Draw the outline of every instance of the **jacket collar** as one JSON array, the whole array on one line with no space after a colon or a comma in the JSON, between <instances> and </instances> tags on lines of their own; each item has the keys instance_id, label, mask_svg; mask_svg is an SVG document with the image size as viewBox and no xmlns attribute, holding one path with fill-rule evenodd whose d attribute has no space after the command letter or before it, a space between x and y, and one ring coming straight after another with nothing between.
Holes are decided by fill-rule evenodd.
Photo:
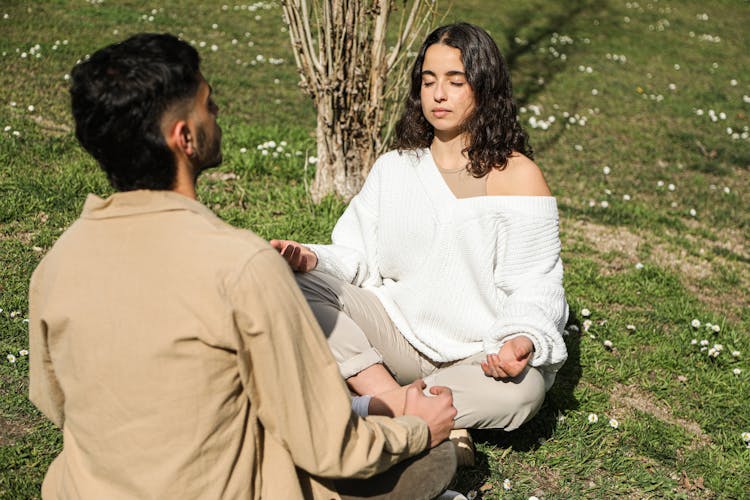
<instances>
[{"instance_id":1,"label":"jacket collar","mask_svg":"<svg viewBox=\"0 0 750 500\"><path fill-rule=\"evenodd\" d=\"M91 219L102 219L160 212L186 210L208 217L215 218L215 214L207 207L197 201L172 191L140 190L121 192L113 194L105 199L93 194L88 195L83 207L82 218Z\"/></svg>"}]
</instances>

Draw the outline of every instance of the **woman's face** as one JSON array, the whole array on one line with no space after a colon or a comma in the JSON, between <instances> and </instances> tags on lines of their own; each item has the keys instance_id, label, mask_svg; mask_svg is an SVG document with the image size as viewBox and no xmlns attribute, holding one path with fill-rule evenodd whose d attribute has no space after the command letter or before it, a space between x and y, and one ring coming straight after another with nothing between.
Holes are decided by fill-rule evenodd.
<instances>
[{"instance_id":1,"label":"woman's face","mask_svg":"<svg viewBox=\"0 0 750 500\"><path fill-rule=\"evenodd\" d=\"M420 96L422 111L428 122L433 126L436 137L442 140L449 140L458 135L462 122L470 115L474 108L474 94L467 80L460 50L443 44L438 43L430 46L426 51L422 67L422 80Z\"/></svg>"}]
</instances>

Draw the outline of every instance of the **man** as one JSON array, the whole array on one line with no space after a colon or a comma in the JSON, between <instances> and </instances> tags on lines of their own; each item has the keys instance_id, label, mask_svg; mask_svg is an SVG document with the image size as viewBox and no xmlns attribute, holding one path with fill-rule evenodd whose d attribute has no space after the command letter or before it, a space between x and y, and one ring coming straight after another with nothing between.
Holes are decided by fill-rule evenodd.
<instances>
[{"instance_id":1,"label":"man","mask_svg":"<svg viewBox=\"0 0 750 500\"><path fill-rule=\"evenodd\" d=\"M411 389L403 418L359 417L352 413L350 398L322 334L283 259L266 242L250 232L229 227L196 200L195 183L202 170L221 163L221 130L216 122L218 110L199 68L199 56L192 47L170 35L142 34L102 49L72 70L71 97L78 141L101 165L117 193L105 200L89 194L81 216L61 237L34 272L30 289L31 400L63 431L63 450L50 467L41 490L44 498L337 498L337 492L356 497L360 492L402 495L438 495L452 477L456 461L448 442L371 480L362 480L441 443L449 433L455 413L450 392L444 387L425 397L417 384Z\"/></svg>"}]
</instances>

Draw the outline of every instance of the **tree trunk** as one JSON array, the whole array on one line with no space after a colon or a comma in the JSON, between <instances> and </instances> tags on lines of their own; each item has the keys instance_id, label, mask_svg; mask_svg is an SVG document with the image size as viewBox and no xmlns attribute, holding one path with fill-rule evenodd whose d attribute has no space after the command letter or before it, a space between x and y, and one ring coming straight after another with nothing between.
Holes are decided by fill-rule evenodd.
<instances>
[{"instance_id":1,"label":"tree trunk","mask_svg":"<svg viewBox=\"0 0 750 500\"><path fill-rule=\"evenodd\" d=\"M386 79L389 71L397 67L403 72L405 58L398 56L410 47L427 25L433 3L426 0L411 0L412 8L403 10L397 44L388 52L386 48L386 31L394 0L314 0L311 8L305 0L283 0L282 5L301 79L300 86L312 98L317 111L316 141L318 158L315 177L311 187L311 197L315 203L332 194L348 201L360 190L375 158L384 148L381 133L385 108L387 104ZM310 23L310 18L318 21L314 28ZM396 111L390 110L394 114L389 120L392 124Z\"/></svg>"}]
</instances>

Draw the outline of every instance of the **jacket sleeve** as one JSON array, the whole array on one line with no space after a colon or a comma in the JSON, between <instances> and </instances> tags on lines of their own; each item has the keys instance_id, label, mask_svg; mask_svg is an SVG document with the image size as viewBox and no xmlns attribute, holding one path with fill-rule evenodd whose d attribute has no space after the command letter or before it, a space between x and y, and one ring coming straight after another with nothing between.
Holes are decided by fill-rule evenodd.
<instances>
[{"instance_id":1,"label":"jacket sleeve","mask_svg":"<svg viewBox=\"0 0 750 500\"><path fill-rule=\"evenodd\" d=\"M499 305L495 322L485 335L484 348L487 353L496 353L505 342L520 335L528 336L534 344L535 352L530 365L554 373L562 366L567 357L567 351L561 334L568 318L568 308L563 287L563 267L560 255L561 248L558 231L559 223L556 214L552 216L518 214L500 223L498 233L498 260L495 271L495 281L499 298Z\"/></svg>"},{"instance_id":2,"label":"jacket sleeve","mask_svg":"<svg viewBox=\"0 0 750 500\"><path fill-rule=\"evenodd\" d=\"M360 418L351 411L351 399L321 330L300 291L285 261L270 247L252 256L230 289L239 339L240 374L251 403L255 407L262 427L287 449L295 465L313 475L330 478L347 477L368 477L424 450L428 443L427 423L416 417L387 418L383 417Z\"/></svg>"},{"instance_id":3,"label":"jacket sleeve","mask_svg":"<svg viewBox=\"0 0 750 500\"><path fill-rule=\"evenodd\" d=\"M376 286L381 284L382 279L378 268L376 246L377 242L379 193L381 181L381 165L379 160L372 168L361 191L353 198L336 224L332 233L332 245L305 244L318 256L318 264L316 269L358 286Z\"/></svg>"},{"instance_id":4,"label":"jacket sleeve","mask_svg":"<svg viewBox=\"0 0 750 500\"><path fill-rule=\"evenodd\" d=\"M47 327L42 316L44 295L43 290L43 268L41 264L34 273L31 279L29 297L29 360L30 364L29 373L29 398L42 413L59 428L63 427L65 418L64 411L64 394L55 374L49 350L48 343Z\"/></svg>"}]
</instances>

